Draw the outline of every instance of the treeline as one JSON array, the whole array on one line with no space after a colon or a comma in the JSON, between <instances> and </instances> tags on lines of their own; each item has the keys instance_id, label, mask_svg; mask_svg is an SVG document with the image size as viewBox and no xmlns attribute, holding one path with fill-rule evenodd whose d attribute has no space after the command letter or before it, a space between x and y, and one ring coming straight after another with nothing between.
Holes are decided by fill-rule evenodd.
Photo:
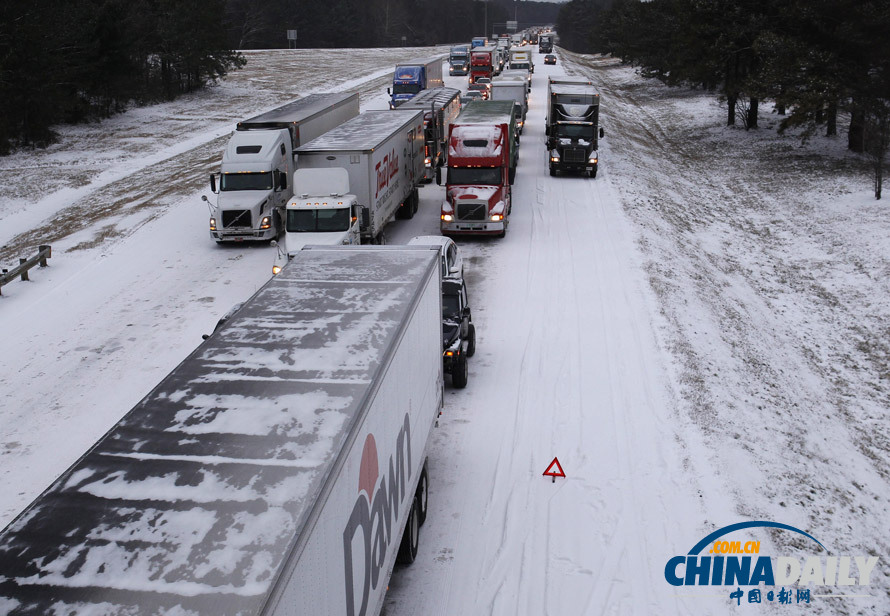
<instances>
[{"instance_id":1,"label":"treeline","mask_svg":"<svg viewBox=\"0 0 890 616\"><path fill-rule=\"evenodd\" d=\"M890 136L890 0L651 0L643 3L638 0L573 0L562 7L556 24L562 45L576 52L609 53L640 67L642 73L673 85L692 85L718 92L726 104L728 126L739 122L748 129L757 127L758 105L771 100L784 118L780 127L805 126L812 131L823 126L827 135L836 135L839 111L849 115L848 143L851 150L868 153L874 165L876 198L880 198L883 172Z\"/></svg>"},{"instance_id":2,"label":"treeline","mask_svg":"<svg viewBox=\"0 0 890 616\"><path fill-rule=\"evenodd\" d=\"M325 2L309 2L305 0L227 0L227 20L229 24L229 44L237 49L287 48L286 30L297 30L297 48L383 47L392 46L422 46L470 40L474 36L491 35L495 30L494 24L502 24L516 16L521 23L555 23L560 5L547 2L520 2L516 4L511 0L343 0L329 0Z\"/></svg>"},{"instance_id":3,"label":"treeline","mask_svg":"<svg viewBox=\"0 0 890 616\"><path fill-rule=\"evenodd\" d=\"M0 153L5 154L15 145L46 145L53 140L52 125L85 121L108 116L123 109L132 102L139 104L169 99L193 90L239 66L242 60L227 44L224 22L226 0L9 0L0 1Z\"/></svg>"}]
</instances>

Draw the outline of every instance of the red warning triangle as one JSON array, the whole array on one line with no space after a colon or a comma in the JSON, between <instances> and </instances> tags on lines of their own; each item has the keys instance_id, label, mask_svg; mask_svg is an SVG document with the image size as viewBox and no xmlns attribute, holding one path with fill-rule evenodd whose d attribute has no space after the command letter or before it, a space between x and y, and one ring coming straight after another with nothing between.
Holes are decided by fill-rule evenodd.
<instances>
[{"instance_id":1,"label":"red warning triangle","mask_svg":"<svg viewBox=\"0 0 890 616\"><path fill-rule=\"evenodd\" d=\"M566 476L556 456L553 460L543 474L544 476L561 477L566 477Z\"/></svg>"}]
</instances>

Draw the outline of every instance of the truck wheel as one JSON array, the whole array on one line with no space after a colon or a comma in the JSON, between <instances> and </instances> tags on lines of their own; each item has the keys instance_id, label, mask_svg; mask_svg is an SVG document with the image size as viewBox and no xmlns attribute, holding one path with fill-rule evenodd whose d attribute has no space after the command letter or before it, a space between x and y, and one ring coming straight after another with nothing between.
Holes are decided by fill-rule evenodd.
<instances>
[{"instance_id":1,"label":"truck wheel","mask_svg":"<svg viewBox=\"0 0 890 616\"><path fill-rule=\"evenodd\" d=\"M418 501L415 495L410 508L407 522L400 545L396 560L400 564L412 564L416 558L419 541L419 517L417 513L418 509Z\"/></svg>"},{"instance_id":2,"label":"truck wheel","mask_svg":"<svg viewBox=\"0 0 890 616\"><path fill-rule=\"evenodd\" d=\"M467 357L472 357L475 353L476 341L474 324L470 323L468 327L468 344L466 353Z\"/></svg>"},{"instance_id":3,"label":"truck wheel","mask_svg":"<svg viewBox=\"0 0 890 616\"><path fill-rule=\"evenodd\" d=\"M549 174L550 176L555 177L556 175L556 170L555 168L551 166L549 169Z\"/></svg>"},{"instance_id":4,"label":"truck wheel","mask_svg":"<svg viewBox=\"0 0 890 616\"><path fill-rule=\"evenodd\" d=\"M462 389L467 386L468 378L468 364L466 355L462 354L457 357L457 358L452 367L452 383L455 388Z\"/></svg>"},{"instance_id":5,"label":"truck wheel","mask_svg":"<svg viewBox=\"0 0 890 616\"><path fill-rule=\"evenodd\" d=\"M411 201L412 199L412 207L411 218L418 211L419 207L419 193L416 187L412 192Z\"/></svg>"},{"instance_id":6,"label":"truck wheel","mask_svg":"<svg viewBox=\"0 0 890 616\"><path fill-rule=\"evenodd\" d=\"M595 178L597 174L597 167L594 167L590 170L589 175L590 178Z\"/></svg>"},{"instance_id":7,"label":"truck wheel","mask_svg":"<svg viewBox=\"0 0 890 616\"><path fill-rule=\"evenodd\" d=\"M424 524L427 516L428 508L428 484L429 482L426 461L424 463L416 492L416 497L418 504L418 520L420 525Z\"/></svg>"}]
</instances>

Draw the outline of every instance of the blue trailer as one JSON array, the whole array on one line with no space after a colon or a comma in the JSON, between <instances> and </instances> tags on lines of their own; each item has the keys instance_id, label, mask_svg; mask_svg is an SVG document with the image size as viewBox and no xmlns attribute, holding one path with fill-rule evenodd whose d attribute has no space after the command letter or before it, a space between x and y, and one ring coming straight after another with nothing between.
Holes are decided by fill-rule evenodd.
<instances>
[{"instance_id":1,"label":"blue trailer","mask_svg":"<svg viewBox=\"0 0 890 616\"><path fill-rule=\"evenodd\" d=\"M442 72L442 56L425 58L397 64L394 71L392 88L387 89L387 93L391 95L390 108L394 109L404 102L411 99L419 92L423 90L444 87Z\"/></svg>"}]
</instances>

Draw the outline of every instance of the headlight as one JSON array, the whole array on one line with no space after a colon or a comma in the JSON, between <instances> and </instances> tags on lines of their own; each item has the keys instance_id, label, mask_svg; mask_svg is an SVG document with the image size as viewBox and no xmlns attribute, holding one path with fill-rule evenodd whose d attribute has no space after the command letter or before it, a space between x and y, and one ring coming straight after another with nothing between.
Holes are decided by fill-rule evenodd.
<instances>
[{"instance_id":1,"label":"headlight","mask_svg":"<svg viewBox=\"0 0 890 616\"><path fill-rule=\"evenodd\" d=\"M281 272L281 266L277 265L273 265L272 271L274 276Z\"/></svg>"},{"instance_id":2,"label":"headlight","mask_svg":"<svg viewBox=\"0 0 890 616\"><path fill-rule=\"evenodd\" d=\"M430 157L426 157L428 158L425 158L425 165L429 166L431 164L432 160Z\"/></svg>"},{"instance_id":3,"label":"headlight","mask_svg":"<svg viewBox=\"0 0 890 616\"><path fill-rule=\"evenodd\" d=\"M590 158L589 159L589 163L594 164L596 164L598 161L596 157L592 157Z\"/></svg>"},{"instance_id":4,"label":"headlight","mask_svg":"<svg viewBox=\"0 0 890 616\"><path fill-rule=\"evenodd\" d=\"M210 230L213 231L217 231L216 220L215 218L210 218Z\"/></svg>"},{"instance_id":5,"label":"headlight","mask_svg":"<svg viewBox=\"0 0 890 616\"><path fill-rule=\"evenodd\" d=\"M560 160L558 156L551 156L550 158L550 162L559 162L559 160Z\"/></svg>"},{"instance_id":6,"label":"headlight","mask_svg":"<svg viewBox=\"0 0 890 616\"><path fill-rule=\"evenodd\" d=\"M441 216L441 220L445 222L452 222L453 220L453 215L449 214L442 214Z\"/></svg>"},{"instance_id":7,"label":"headlight","mask_svg":"<svg viewBox=\"0 0 890 616\"><path fill-rule=\"evenodd\" d=\"M271 228L271 216L267 216L262 219L260 226L261 231L262 230L266 230L270 228Z\"/></svg>"},{"instance_id":8,"label":"headlight","mask_svg":"<svg viewBox=\"0 0 890 616\"><path fill-rule=\"evenodd\" d=\"M489 218L494 222L498 222L503 220L503 215L498 214L494 214Z\"/></svg>"}]
</instances>

